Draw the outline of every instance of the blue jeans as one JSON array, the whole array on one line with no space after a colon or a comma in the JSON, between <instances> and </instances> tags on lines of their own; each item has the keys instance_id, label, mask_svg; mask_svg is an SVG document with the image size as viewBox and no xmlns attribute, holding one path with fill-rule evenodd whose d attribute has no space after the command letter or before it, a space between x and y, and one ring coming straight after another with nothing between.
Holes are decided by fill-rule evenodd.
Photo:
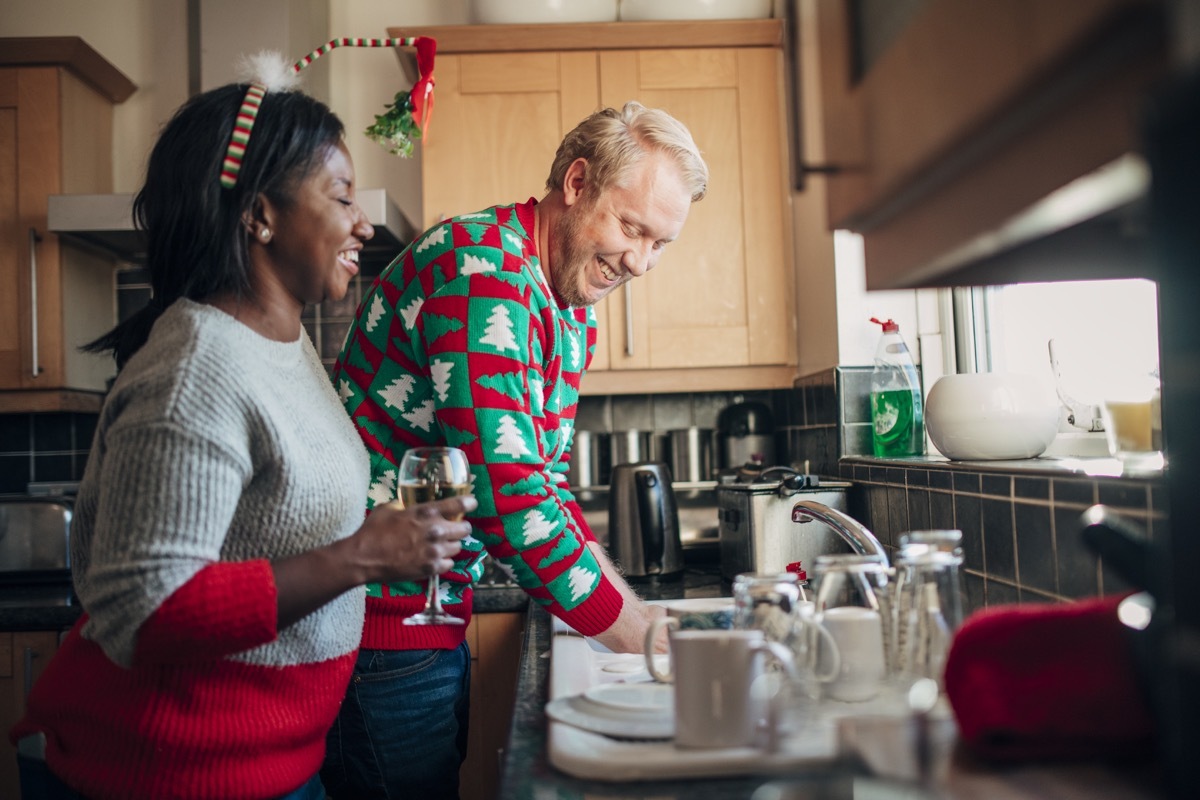
<instances>
[{"instance_id":1,"label":"blue jeans","mask_svg":"<svg viewBox=\"0 0 1200 800\"><path fill-rule=\"evenodd\" d=\"M18 759L21 796L27 800L87 800L86 796L69 787L50 771L44 760L19 755ZM319 777L315 775L298 789L278 799L280 800L324 800L325 792Z\"/></svg>"},{"instance_id":2,"label":"blue jeans","mask_svg":"<svg viewBox=\"0 0 1200 800\"><path fill-rule=\"evenodd\" d=\"M469 708L470 654L465 642L454 650L429 649L405 651L361 650L339 715L328 735L326 760L320 774L331 799L381 798L388 800L458 800L458 771L466 753Z\"/></svg>"}]
</instances>

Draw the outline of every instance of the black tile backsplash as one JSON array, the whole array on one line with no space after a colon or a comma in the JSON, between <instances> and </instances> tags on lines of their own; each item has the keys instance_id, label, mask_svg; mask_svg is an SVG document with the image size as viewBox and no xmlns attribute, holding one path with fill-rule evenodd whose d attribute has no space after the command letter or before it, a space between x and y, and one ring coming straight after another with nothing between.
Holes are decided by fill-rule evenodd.
<instances>
[{"instance_id":1,"label":"black tile backsplash","mask_svg":"<svg viewBox=\"0 0 1200 800\"><path fill-rule=\"evenodd\" d=\"M31 482L76 482L82 477L98 415L81 413L0 414L0 494L25 494Z\"/></svg>"}]
</instances>

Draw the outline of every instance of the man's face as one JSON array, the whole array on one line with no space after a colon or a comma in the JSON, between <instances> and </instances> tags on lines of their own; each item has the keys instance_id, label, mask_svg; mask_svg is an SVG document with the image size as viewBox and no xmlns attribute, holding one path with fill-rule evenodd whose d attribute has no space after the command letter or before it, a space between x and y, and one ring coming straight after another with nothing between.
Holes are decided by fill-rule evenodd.
<instances>
[{"instance_id":1,"label":"man's face","mask_svg":"<svg viewBox=\"0 0 1200 800\"><path fill-rule=\"evenodd\" d=\"M641 161L626 178L623 185L611 187L599 194L568 188L566 194L567 209L551 230L550 274L553 286L560 299L574 307L593 305L626 281L644 274L655 266L665 246L677 238L686 220L691 204L690 192L685 188L676 164L665 155L654 153ZM581 160L572 169L583 169Z\"/></svg>"}]
</instances>

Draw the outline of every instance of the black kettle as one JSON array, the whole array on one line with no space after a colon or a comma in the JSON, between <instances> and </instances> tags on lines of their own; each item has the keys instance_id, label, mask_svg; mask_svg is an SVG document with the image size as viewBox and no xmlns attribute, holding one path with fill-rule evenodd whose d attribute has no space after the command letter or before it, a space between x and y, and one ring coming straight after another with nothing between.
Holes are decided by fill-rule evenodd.
<instances>
[{"instance_id":1,"label":"black kettle","mask_svg":"<svg viewBox=\"0 0 1200 800\"><path fill-rule=\"evenodd\" d=\"M683 572L683 560L676 503L672 483L673 479L668 465L660 462L637 462L613 466L611 474L609 508L609 534L610 554L628 580L635 581L681 577Z\"/></svg>"}]
</instances>

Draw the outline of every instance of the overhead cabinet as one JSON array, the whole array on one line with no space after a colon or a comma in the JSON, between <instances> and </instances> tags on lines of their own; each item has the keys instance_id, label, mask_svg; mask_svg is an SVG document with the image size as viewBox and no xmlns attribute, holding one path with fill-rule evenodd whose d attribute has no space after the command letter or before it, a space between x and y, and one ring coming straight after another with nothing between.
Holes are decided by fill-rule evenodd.
<instances>
[{"instance_id":1,"label":"overhead cabinet","mask_svg":"<svg viewBox=\"0 0 1200 800\"><path fill-rule=\"evenodd\" d=\"M795 309L782 20L689 23L624 23L511 26L502 25L388 29L394 35L425 35L438 39L436 109L427 141L421 143L423 226L491 205L542 197L551 162L563 135L601 106L620 107L629 99L666 110L688 125L710 168L709 194L692 207L681 238L668 246L657 268L597 304L601 341L583 387L586 394L789 387L795 375Z\"/></svg>"},{"instance_id":2,"label":"overhead cabinet","mask_svg":"<svg viewBox=\"0 0 1200 800\"><path fill-rule=\"evenodd\" d=\"M62 193L104 193L112 190L112 108L135 91L130 81L77 37L0 39L0 287L0 413L65 410L98 410L107 378L116 372L111 359L78 353L78 347L111 328L115 321L113 286L114 261L68 245L47 230L47 197Z\"/></svg>"},{"instance_id":3,"label":"overhead cabinet","mask_svg":"<svg viewBox=\"0 0 1200 800\"><path fill-rule=\"evenodd\" d=\"M824 166L836 169L828 184L829 225L863 234L869 289L1000 283L1028 280L1127 277L1132 259L1123 232L1137 226L1122 218L1144 177L1135 160L1124 158L1138 150L1138 123L1148 92L1167 71L1167 4L1161 0L1002 0L857 3L846 0L817 0L824 135ZM1070 201L1096 204L1086 215L1112 227L1108 239L1079 237L1047 257L998 262L1004 250L1065 230L1079 221L1043 199L1081 178L1091 182Z\"/></svg>"}]
</instances>

